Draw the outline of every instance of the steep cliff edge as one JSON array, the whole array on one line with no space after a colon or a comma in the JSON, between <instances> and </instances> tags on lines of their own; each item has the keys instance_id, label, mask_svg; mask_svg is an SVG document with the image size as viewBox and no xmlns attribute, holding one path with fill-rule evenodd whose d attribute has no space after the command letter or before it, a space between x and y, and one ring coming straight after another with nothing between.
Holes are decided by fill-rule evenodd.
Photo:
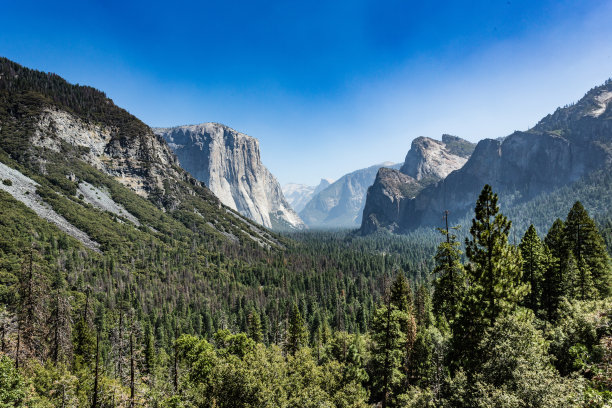
<instances>
[{"instance_id":1,"label":"steep cliff edge","mask_svg":"<svg viewBox=\"0 0 612 408\"><path fill-rule=\"evenodd\" d=\"M418 195L421 190L445 178L452 172L462 167L467 161L474 148L473 144L455 136L443 135L441 141L425 137L419 137L413 140L411 147L401 168L397 170L382 168L379 171L373 184L368 190L361 228L361 233L368 234L383 228L390 231L398 231L403 227L401 222L406 202Z\"/></svg>"},{"instance_id":2,"label":"steep cliff edge","mask_svg":"<svg viewBox=\"0 0 612 408\"><path fill-rule=\"evenodd\" d=\"M202 123L204 124L153 129L156 134L166 140L177 156L181 165L197 179L202 182L226 205L252 220L266 227L279 230L302 229L306 227L284 197L280 185L276 179L262 163L260 158L259 141L254 138L217 123Z\"/></svg>"}]
</instances>

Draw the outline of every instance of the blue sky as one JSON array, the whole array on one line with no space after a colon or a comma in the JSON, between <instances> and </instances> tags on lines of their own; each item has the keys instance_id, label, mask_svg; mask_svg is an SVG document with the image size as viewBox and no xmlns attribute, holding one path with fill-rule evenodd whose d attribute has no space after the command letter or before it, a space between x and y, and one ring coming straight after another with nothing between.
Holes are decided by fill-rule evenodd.
<instances>
[{"instance_id":1,"label":"blue sky","mask_svg":"<svg viewBox=\"0 0 612 408\"><path fill-rule=\"evenodd\" d=\"M409 1L391 0L168 2L111 0L70 2L21 0L4 3L0 15L0 54L27 66L59 74L71 82L95 86L151 126L168 126L212 121L221 122L259 139L263 161L283 184L290 181L315 185L321 177L337 178L347 172L384 161L403 161L412 139L421 135L437 138L446 132L474 141L526 129L557 107L578 100L587 90L612 76L612 1L496 1Z\"/></svg>"}]
</instances>

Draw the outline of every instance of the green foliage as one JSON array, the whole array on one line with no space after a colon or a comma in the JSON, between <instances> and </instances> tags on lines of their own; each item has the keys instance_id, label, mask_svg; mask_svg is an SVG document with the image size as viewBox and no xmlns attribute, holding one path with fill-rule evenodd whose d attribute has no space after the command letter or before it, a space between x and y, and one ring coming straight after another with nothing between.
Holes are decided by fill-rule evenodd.
<instances>
[{"instance_id":1,"label":"green foliage","mask_svg":"<svg viewBox=\"0 0 612 408\"><path fill-rule=\"evenodd\" d=\"M541 306L546 310L548 320L555 320L557 316L557 312L563 297L569 293L572 285L571 279L568 279L567 268L568 257L567 257L564 231L565 227L562 220L556 219L547 234L544 241L549 254L548 266L544 272Z\"/></svg>"},{"instance_id":2,"label":"green foliage","mask_svg":"<svg viewBox=\"0 0 612 408\"><path fill-rule=\"evenodd\" d=\"M372 331L371 336L373 341L371 369L373 383L373 389L378 391L375 395L383 401L383 407L386 406L393 397L393 390L401 384L405 377L405 373L402 369L404 361L406 339L406 335L402 330L403 326L409 321L410 317L406 311L399 310L394 304L381 305L376 311L372 324Z\"/></svg>"},{"instance_id":3,"label":"green foliage","mask_svg":"<svg viewBox=\"0 0 612 408\"><path fill-rule=\"evenodd\" d=\"M476 204L475 214L470 231L472 238L466 240L466 252L469 262L466 267L466 273L468 280L468 288L458 316L453 325L455 358L473 370L477 357L475 350L486 329L493 326L497 318L511 311L516 305L529 291L529 286L522 283L522 262L519 250L508 243L508 235L511 223L503 214L499 213L498 198L492 191L490 186L485 185Z\"/></svg>"},{"instance_id":4,"label":"green foliage","mask_svg":"<svg viewBox=\"0 0 612 408\"><path fill-rule=\"evenodd\" d=\"M308 335L304 320L296 304L293 303L289 320L289 324L286 341L285 342L285 349L289 354L293 355L302 347L306 344Z\"/></svg>"},{"instance_id":5,"label":"green foliage","mask_svg":"<svg viewBox=\"0 0 612 408\"><path fill-rule=\"evenodd\" d=\"M15 363L12 359L5 355L0 354L0 407L5 408L20 406L26 395L26 384L23 378L15 367Z\"/></svg>"},{"instance_id":6,"label":"green foliage","mask_svg":"<svg viewBox=\"0 0 612 408\"><path fill-rule=\"evenodd\" d=\"M581 266L569 249L563 222L554 223L543 244L531 228L521 242L522 259L508 241L508 223L489 200L490 223L476 216L468 264L462 266L459 246L451 233L433 258L434 240L417 243L418 237L357 237L343 232L292 235L283 252L235 246L198 235L171 216L160 212L102 177L98 181L122 197L123 205L139 207L155 230L117 221L64 195L69 186L40 183L58 212L76 211L71 220L87 230L102 225L96 235L105 243L102 253L90 252L3 192L0 196L0 295L3 308L0 325L8 349L15 351L17 335L13 321L38 322L21 332L20 369L24 401L31 406L90 406L94 388L95 332L100 330L100 376L97 389L100 406L130 406L131 365L134 361L134 400L138 406L280 406L318 406L361 407L382 402L387 406L575 406L587 400L594 406L603 406L610 401L609 368L611 360L609 306L605 301L582 301L578 290ZM517 306L520 289L528 283L537 289L533 298L542 322ZM439 276L432 296L437 319L432 318L429 275L435 266ZM492 283L487 265L493 265L495 298L491 304L484 286ZM440 295L456 284L459 290L454 303ZM135 234L137 242L114 241L113 235ZM25 342L28 335L41 345L37 356ZM395 274L385 303L383 294L389 274ZM493 237L492 262L488 263L488 248L486 237ZM537 267L532 278L529 267L531 255ZM40 283L30 292L28 282ZM467 353L464 339L474 348ZM496 313L491 326L491 309Z\"/></svg>"},{"instance_id":7,"label":"green foliage","mask_svg":"<svg viewBox=\"0 0 612 408\"><path fill-rule=\"evenodd\" d=\"M478 347L478 352L482 355L480 369L469 380L462 371L458 372L450 383L446 398L449 406L460 407L569 407L580 406L583 383L580 379L566 378L560 376L550 363L550 358L547 353L547 345L541 334L534 326L533 313L521 311L507 315L501 316L486 333Z\"/></svg>"},{"instance_id":8,"label":"green foliage","mask_svg":"<svg viewBox=\"0 0 612 408\"><path fill-rule=\"evenodd\" d=\"M612 273L609 260L604 241L598 231L596 224L590 217L580 202L576 202L568 214L565 224L565 235L568 248L578 262L579 278L579 296L584 300L592 297L597 294L601 297L610 295ZM591 279L597 292L593 293L590 283Z\"/></svg>"},{"instance_id":9,"label":"green foliage","mask_svg":"<svg viewBox=\"0 0 612 408\"><path fill-rule=\"evenodd\" d=\"M78 371L84 365L91 365L95 358L95 351L96 335L88 323L85 318L81 318L74 326L73 337L75 360L75 367Z\"/></svg>"},{"instance_id":10,"label":"green foliage","mask_svg":"<svg viewBox=\"0 0 612 408\"><path fill-rule=\"evenodd\" d=\"M263 342L263 333L262 329L261 320L258 313L254 309L249 313L248 320L248 331L249 337L253 340L258 343Z\"/></svg>"},{"instance_id":11,"label":"green foliage","mask_svg":"<svg viewBox=\"0 0 612 408\"><path fill-rule=\"evenodd\" d=\"M448 323L452 323L455 319L458 313L458 308L463 298L466 288L466 281L464 268L461 262L461 255L460 244L457 240L456 235L449 230L445 229L439 229L440 233L446 237L445 241L441 242L436 253L435 258L436 263L433 272L437 277L434 283L433 308L436 315L445 319ZM454 227L457 231L460 227Z\"/></svg>"},{"instance_id":12,"label":"green foliage","mask_svg":"<svg viewBox=\"0 0 612 408\"><path fill-rule=\"evenodd\" d=\"M530 286L530 292L524 301L524 305L532 310L537 314L542 306L541 304L544 276L548 261L544 246L537 233L534 226L531 224L523 237L519 246L523 262L522 267L523 271L522 274L523 281Z\"/></svg>"}]
</instances>

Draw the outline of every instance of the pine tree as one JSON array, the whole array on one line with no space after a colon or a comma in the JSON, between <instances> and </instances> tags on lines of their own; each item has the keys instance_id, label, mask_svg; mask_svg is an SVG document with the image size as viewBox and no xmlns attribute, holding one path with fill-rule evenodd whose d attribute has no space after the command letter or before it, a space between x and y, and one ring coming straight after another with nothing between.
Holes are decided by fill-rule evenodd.
<instances>
[{"instance_id":1,"label":"pine tree","mask_svg":"<svg viewBox=\"0 0 612 408\"><path fill-rule=\"evenodd\" d=\"M156 353L154 341L153 332L150 324L147 324L145 329L144 344L144 372L150 376L154 374L156 359Z\"/></svg>"},{"instance_id":2,"label":"pine tree","mask_svg":"<svg viewBox=\"0 0 612 408\"><path fill-rule=\"evenodd\" d=\"M578 263L579 268L586 268L579 274L586 277L589 273L592 274L593 282L597 293L587 293L585 287L585 292L580 295L584 298L589 298L594 296L605 297L610 294L611 286L611 271L609 259L603 239L600 234L595 223L589 216L587 212L579 201L574 204L568 214L565 225L565 238L568 246L568 250L572 252Z\"/></svg>"},{"instance_id":3,"label":"pine tree","mask_svg":"<svg viewBox=\"0 0 612 408\"><path fill-rule=\"evenodd\" d=\"M435 257L435 267L433 273L438 276L434 283L433 305L434 311L437 316L443 316L447 322L451 323L456 317L466 288L465 281L465 272L460 260L461 255L460 244L457 240L455 234L451 233L448 227L448 221L446 221L446 229L438 229L446 238L438 247ZM459 226L452 229L457 230ZM447 220L447 213L444 218Z\"/></svg>"},{"instance_id":4,"label":"pine tree","mask_svg":"<svg viewBox=\"0 0 612 408\"><path fill-rule=\"evenodd\" d=\"M520 252L508 243L508 236L512 222L499 212L498 198L489 185L485 185L478 199L475 209L475 216L470 229L471 239L466 239L466 254L469 261L466 269L470 285L470 291L469 296L474 297L486 320L486 325L490 327L494 325L497 316L510 310L525 296L530 288L521 282L522 273Z\"/></svg>"},{"instance_id":5,"label":"pine tree","mask_svg":"<svg viewBox=\"0 0 612 408\"><path fill-rule=\"evenodd\" d=\"M425 284L421 284L417 290L415 298L415 314L417 321L417 325L427 327L433 322L431 310L431 298L429 290Z\"/></svg>"},{"instance_id":6,"label":"pine tree","mask_svg":"<svg viewBox=\"0 0 612 408\"><path fill-rule=\"evenodd\" d=\"M20 342L19 353L17 353L16 360L18 361L22 353L27 357L43 357L45 348L42 340L44 336L45 315L49 312L46 309L47 285L46 277L41 272L41 255L32 243L32 246L27 250L27 254L22 264L21 273L21 278L19 284L19 307L17 315L20 334Z\"/></svg>"},{"instance_id":7,"label":"pine tree","mask_svg":"<svg viewBox=\"0 0 612 408\"><path fill-rule=\"evenodd\" d=\"M546 236L544 241L548 259L546 268L544 272L542 291L542 306L546 312L548 320L553 321L558 317L558 310L562 297L567 295L568 284L568 279L566 271L567 251L567 246L565 242L564 224L562 220L558 219L553 223Z\"/></svg>"},{"instance_id":8,"label":"pine tree","mask_svg":"<svg viewBox=\"0 0 612 408\"><path fill-rule=\"evenodd\" d=\"M583 257L582 257L573 265L568 266L568 275L575 276L576 280L572 280L578 284L575 291L576 295L574 296L582 300L589 300L597 297L597 291L591 271L590 267Z\"/></svg>"},{"instance_id":9,"label":"pine tree","mask_svg":"<svg viewBox=\"0 0 612 408\"><path fill-rule=\"evenodd\" d=\"M469 262L465 269L469 287L461 306L459 316L453 323L453 350L455 361L469 369L475 368L477 357L474 352L486 329L494 325L497 317L510 311L528 293L529 287L522 282L522 262L519 250L508 243L508 234L512 223L503 214L499 213L498 198L489 185L485 185L476 203L475 214L470 231L471 239L466 239L466 252Z\"/></svg>"},{"instance_id":10,"label":"pine tree","mask_svg":"<svg viewBox=\"0 0 612 408\"><path fill-rule=\"evenodd\" d=\"M93 330L85 318L81 318L74 327L73 334L73 338L75 362L75 368L79 369L84 365L86 366L92 363L95 358L96 340L96 336Z\"/></svg>"},{"instance_id":11,"label":"pine tree","mask_svg":"<svg viewBox=\"0 0 612 408\"><path fill-rule=\"evenodd\" d=\"M419 329L414 345L413 354L413 384L423 388L428 387L434 376L434 360L433 355L434 351L433 346L433 342L428 328L421 326Z\"/></svg>"},{"instance_id":12,"label":"pine tree","mask_svg":"<svg viewBox=\"0 0 612 408\"><path fill-rule=\"evenodd\" d=\"M403 273L399 273L390 288L389 301L389 306L402 313L396 314L396 318L399 319L400 329L404 338L402 362L401 363L401 371L404 385L407 385L413 378L412 370L413 368L413 349L417 334L417 322L415 318L412 291L411 286Z\"/></svg>"},{"instance_id":13,"label":"pine tree","mask_svg":"<svg viewBox=\"0 0 612 408\"><path fill-rule=\"evenodd\" d=\"M406 312L410 312L412 309L412 301L411 290L410 285L405 277L404 272L399 272L390 289L390 300L391 304L395 306L399 310Z\"/></svg>"},{"instance_id":14,"label":"pine tree","mask_svg":"<svg viewBox=\"0 0 612 408\"><path fill-rule=\"evenodd\" d=\"M542 290L547 258L546 257L543 244L539 237L535 228L532 223L525 233L519 246L523 262L522 266L523 272L523 282L530 285L530 293L523 301L525 306L531 309L537 314L542 305Z\"/></svg>"},{"instance_id":15,"label":"pine tree","mask_svg":"<svg viewBox=\"0 0 612 408\"><path fill-rule=\"evenodd\" d=\"M51 344L50 351L50 357L56 363L67 360L71 357L72 348L71 307L66 293L65 292L66 283L62 273L59 268L56 268L52 285L51 316L48 336Z\"/></svg>"},{"instance_id":16,"label":"pine tree","mask_svg":"<svg viewBox=\"0 0 612 408\"><path fill-rule=\"evenodd\" d=\"M405 355L405 346L406 342L405 335L402 330L402 324L409 319L406 313L397 309L395 305L388 301L387 304L380 307L375 311L372 323L372 332L371 336L373 341L372 360L374 389L380 392L377 397L381 399L383 408L387 407L392 397L392 390L402 383L405 376L402 369Z\"/></svg>"},{"instance_id":17,"label":"pine tree","mask_svg":"<svg viewBox=\"0 0 612 408\"><path fill-rule=\"evenodd\" d=\"M308 335L304 320L296 304L293 303L289 321L289 325L285 345L285 351L292 355L299 349L307 343Z\"/></svg>"},{"instance_id":18,"label":"pine tree","mask_svg":"<svg viewBox=\"0 0 612 408\"><path fill-rule=\"evenodd\" d=\"M259 343L263 341L263 335L261 321L258 313L253 309L248 316L248 334L250 338Z\"/></svg>"}]
</instances>

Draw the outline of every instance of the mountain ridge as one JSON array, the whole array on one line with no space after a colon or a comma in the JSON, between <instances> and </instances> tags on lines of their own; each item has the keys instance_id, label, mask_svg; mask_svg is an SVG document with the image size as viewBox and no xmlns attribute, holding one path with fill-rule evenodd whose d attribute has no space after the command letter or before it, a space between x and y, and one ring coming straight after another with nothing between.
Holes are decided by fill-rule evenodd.
<instances>
[{"instance_id":1,"label":"mountain ridge","mask_svg":"<svg viewBox=\"0 0 612 408\"><path fill-rule=\"evenodd\" d=\"M612 103L612 81L607 81L602 85L591 89L577 103L561 108L546 116L534 127L526 131L517 131L503 138L480 140L472 155L462 168L451 173L445 178L423 189L414 197L398 197L400 210L395 220L394 231L405 232L423 226L437 225L441 215L446 211L450 211L450 222L456 222L471 210L471 206L484 184L490 184L509 208L577 181L593 171L607 168L612 161ZM367 234L375 231L378 227L373 221L370 226L364 221L360 232Z\"/></svg>"},{"instance_id":2,"label":"mountain ridge","mask_svg":"<svg viewBox=\"0 0 612 408\"><path fill-rule=\"evenodd\" d=\"M443 179L453 172L464 166L476 146L460 137L444 134L441 141L426 137L418 137L413 140L404 162L399 170L385 169L380 169L372 185L368 189L362 217L361 232L367 234L382 228L394 231L398 229L400 220L406 204L406 200L415 197L428 186L434 184Z\"/></svg>"},{"instance_id":3,"label":"mountain ridge","mask_svg":"<svg viewBox=\"0 0 612 408\"><path fill-rule=\"evenodd\" d=\"M390 162L385 162L361 169L356 170L341 177L312 198L300 213L301 217L310 228L356 228L360 225L362 213L365 203L367 189L375 179L376 173L381 167L389 166L399 168L400 164L394 164Z\"/></svg>"}]
</instances>

